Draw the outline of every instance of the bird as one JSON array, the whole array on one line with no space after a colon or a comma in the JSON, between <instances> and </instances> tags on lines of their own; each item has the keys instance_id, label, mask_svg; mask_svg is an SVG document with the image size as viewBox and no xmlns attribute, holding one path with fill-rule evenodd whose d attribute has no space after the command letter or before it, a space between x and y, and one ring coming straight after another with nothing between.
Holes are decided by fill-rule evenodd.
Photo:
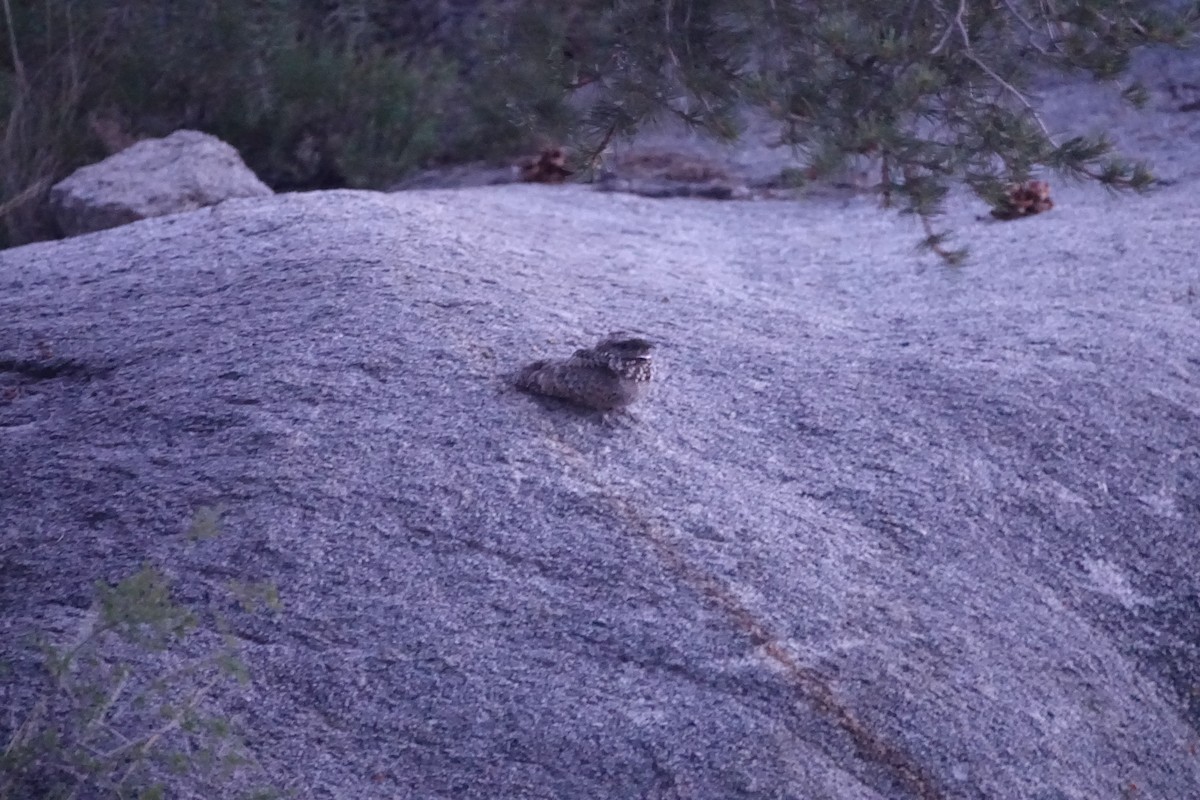
<instances>
[{"instance_id":1,"label":"bird","mask_svg":"<svg viewBox=\"0 0 1200 800\"><path fill-rule=\"evenodd\" d=\"M609 334L593 347L578 349L569 358L540 360L530 363L517 372L514 381L516 388L531 394L558 398L588 409L604 412L622 410L639 399L646 393L653 376L651 354L654 344L649 340L620 331Z\"/></svg>"}]
</instances>

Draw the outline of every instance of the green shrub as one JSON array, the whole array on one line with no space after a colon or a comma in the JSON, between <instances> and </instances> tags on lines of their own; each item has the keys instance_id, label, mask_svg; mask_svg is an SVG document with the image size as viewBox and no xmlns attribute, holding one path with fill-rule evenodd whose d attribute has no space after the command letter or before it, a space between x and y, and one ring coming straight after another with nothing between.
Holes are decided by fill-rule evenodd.
<instances>
[{"instance_id":1,"label":"green shrub","mask_svg":"<svg viewBox=\"0 0 1200 800\"><path fill-rule=\"evenodd\" d=\"M383 186L432 155L437 143L437 109L448 88L448 68L433 56L418 67L380 45L332 26L316 30L306 29L291 12L255 13L245 0L212 0L173 6L167 20L144 16L130 33L134 40L162 45L135 49L120 60L112 84L113 103L134 119L138 128L161 136L181 126L208 131L237 147L251 168L276 189Z\"/></svg>"},{"instance_id":2,"label":"green shrub","mask_svg":"<svg viewBox=\"0 0 1200 800\"><path fill-rule=\"evenodd\" d=\"M173 601L168 580L160 570L147 566L114 585L98 584L93 608L82 617L71 641L42 641L43 667L40 695L0 750L0 800L91 797L138 798L167 797L167 784L192 787L207 797L232 796L230 786L251 786L262 772L228 720L212 711L223 688L248 678L234 637L219 632L223 625L218 619L215 631L200 632L196 614ZM265 585L235 585L231 592L246 608L279 606L273 587ZM193 524L193 539L213 534L219 512L202 509ZM278 796L272 790L247 789L240 796L262 798Z\"/></svg>"}]
</instances>

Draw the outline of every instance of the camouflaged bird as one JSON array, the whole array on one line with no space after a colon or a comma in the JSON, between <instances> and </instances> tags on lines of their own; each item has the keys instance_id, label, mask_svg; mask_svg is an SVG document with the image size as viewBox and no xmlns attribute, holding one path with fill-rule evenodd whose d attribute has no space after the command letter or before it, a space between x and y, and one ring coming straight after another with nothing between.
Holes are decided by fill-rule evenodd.
<instances>
[{"instance_id":1,"label":"camouflaged bird","mask_svg":"<svg viewBox=\"0 0 1200 800\"><path fill-rule=\"evenodd\" d=\"M559 398L593 410L608 411L623 409L645 394L653 375L650 353L654 343L619 332L611 334L592 347L577 350L570 358L536 361L522 368L513 380L517 388L530 393Z\"/></svg>"}]
</instances>

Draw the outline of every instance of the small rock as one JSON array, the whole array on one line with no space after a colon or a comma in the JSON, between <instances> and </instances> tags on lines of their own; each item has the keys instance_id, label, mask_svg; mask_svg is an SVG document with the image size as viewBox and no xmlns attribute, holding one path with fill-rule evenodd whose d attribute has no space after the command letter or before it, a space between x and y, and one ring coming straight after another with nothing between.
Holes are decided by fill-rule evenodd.
<instances>
[{"instance_id":1,"label":"small rock","mask_svg":"<svg viewBox=\"0 0 1200 800\"><path fill-rule=\"evenodd\" d=\"M271 195L272 191L247 168L236 150L216 137L198 131L179 130L164 138L141 141L102 161L82 168L51 188L49 202L56 221L64 235L73 236L111 228L148 218L198 209L232 198Z\"/></svg>"}]
</instances>

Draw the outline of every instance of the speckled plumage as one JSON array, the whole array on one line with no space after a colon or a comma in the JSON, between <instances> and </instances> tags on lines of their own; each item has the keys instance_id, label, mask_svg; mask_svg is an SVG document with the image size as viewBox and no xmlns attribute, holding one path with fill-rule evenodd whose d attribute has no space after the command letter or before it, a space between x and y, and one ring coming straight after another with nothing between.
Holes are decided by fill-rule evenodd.
<instances>
[{"instance_id":1,"label":"speckled plumage","mask_svg":"<svg viewBox=\"0 0 1200 800\"><path fill-rule=\"evenodd\" d=\"M593 410L608 411L624 408L643 396L654 374L650 355L653 345L649 340L614 332L591 348L578 349L570 358L536 361L519 370L514 382L517 388L530 393L559 398Z\"/></svg>"}]
</instances>

